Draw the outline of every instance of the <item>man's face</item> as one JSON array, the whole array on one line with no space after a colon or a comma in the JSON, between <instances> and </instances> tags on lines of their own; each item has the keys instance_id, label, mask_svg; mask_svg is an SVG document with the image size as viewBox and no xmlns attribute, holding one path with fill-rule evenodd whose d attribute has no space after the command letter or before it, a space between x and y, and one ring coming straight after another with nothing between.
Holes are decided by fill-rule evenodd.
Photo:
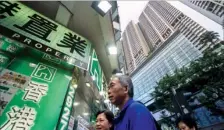
<instances>
[{"instance_id":1,"label":"man's face","mask_svg":"<svg viewBox=\"0 0 224 130\"><path fill-rule=\"evenodd\" d=\"M109 99L111 102L113 104L117 106L121 104L125 98L125 97L128 93L127 87L122 86L120 83L119 79L117 78L112 78L109 84L108 89L108 93Z\"/></svg>"}]
</instances>

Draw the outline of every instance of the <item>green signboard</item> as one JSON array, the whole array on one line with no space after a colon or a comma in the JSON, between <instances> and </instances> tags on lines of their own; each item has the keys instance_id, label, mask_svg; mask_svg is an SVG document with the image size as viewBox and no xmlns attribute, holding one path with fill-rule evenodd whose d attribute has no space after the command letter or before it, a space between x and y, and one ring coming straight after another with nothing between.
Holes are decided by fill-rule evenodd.
<instances>
[{"instance_id":1,"label":"green signboard","mask_svg":"<svg viewBox=\"0 0 224 130\"><path fill-rule=\"evenodd\" d=\"M2 1L0 4L1 9L0 14L0 34L4 35L12 39L31 47L61 59L71 64L86 70L88 69L89 55L91 48L91 43L85 38L57 23L38 13L27 7L19 2L11 1Z\"/></svg>"},{"instance_id":2,"label":"green signboard","mask_svg":"<svg viewBox=\"0 0 224 130\"><path fill-rule=\"evenodd\" d=\"M98 88L99 92L100 91L102 90L103 80L103 75L102 70L99 63L95 50L93 50L91 60L90 68L89 72L90 70L90 75L92 76L95 83Z\"/></svg>"},{"instance_id":3,"label":"green signboard","mask_svg":"<svg viewBox=\"0 0 224 130\"><path fill-rule=\"evenodd\" d=\"M69 123L71 115L73 103L74 101L75 88L71 85L70 86L67 93L66 99L64 103L64 107L63 105L61 116L56 130L68 130Z\"/></svg>"},{"instance_id":4,"label":"green signboard","mask_svg":"<svg viewBox=\"0 0 224 130\"><path fill-rule=\"evenodd\" d=\"M13 41L1 35L0 36L0 69L5 68L8 66L11 60L16 55L24 49L24 46L15 42L16 41Z\"/></svg>"},{"instance_id":5,"label":"green signboard","mask_svg":"<svg viewBox=\"0 0 224 130\"><path fill-rule=\"evenodd\" d=\"M2 50L12 54L17 54L22 51L25 47L23 45L16 42L12 40L1 35L0 36L0 50Z\"/></svg>"},{"instance_id":6,"label":"green signboard","mask_svg":"<svg viewBox=\"0 0 224 130\"><path fill-rule=\"evenodd\" d=\"M53 130L56 128L60 115L63 104L72 75L71 72L53 66L49 63L44 63L37 60L31 57L27 56L22 56L22 57L15 59L8 68L10 70L4 70L1 75L1 79L5 80L3 81L0 80L0 85L1 93L3 92L8 97L5 101L4 109L1 113L0 120L0 129L3 130ZM15 88L13 89L10 92L10 88Z\"/></svg>"},{"instance_id":7,"label":"green signboard","mask_svg":"<svg viewBox=\"0 0 224 130\"><path fill-rule=\"evenodd\" d=\"M6 68L10 61L9 55L8 57L5 53L1 52L0 53L0 68Z\"/></svg>"}]
</instances>

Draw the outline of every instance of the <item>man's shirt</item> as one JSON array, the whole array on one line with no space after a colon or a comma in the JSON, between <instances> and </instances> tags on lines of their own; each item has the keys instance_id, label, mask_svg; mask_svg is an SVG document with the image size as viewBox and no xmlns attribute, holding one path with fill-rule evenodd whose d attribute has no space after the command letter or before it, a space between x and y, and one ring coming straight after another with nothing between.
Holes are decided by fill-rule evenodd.
<instances>
[{"instance_id":1,"label":"man's shirt","mask_svg":"<svg viewBox=\"0 0 224 130\"><path fill-rule=\"evenodd\" d=\"M126 104L125 104L123 108L119 114L117 118L116 117L114 122L115 124L115 130L156 130L156 126L154 122L154 119L149 111L144 105L140 103L135 101L131 98L131 100L130 98Z\"/></svg>"}]
</instances>

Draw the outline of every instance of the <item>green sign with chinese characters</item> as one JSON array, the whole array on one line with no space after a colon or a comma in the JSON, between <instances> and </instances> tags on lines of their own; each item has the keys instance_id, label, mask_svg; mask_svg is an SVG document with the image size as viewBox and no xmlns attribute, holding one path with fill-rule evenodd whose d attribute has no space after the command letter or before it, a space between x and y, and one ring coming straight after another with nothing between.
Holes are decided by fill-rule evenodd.
<instances>
[{"instance_id":1,"label":"green sign with chinese characters","mask_svg":"<svg viewBox=\"0 0 224 130\"><path fill-rule=\"evenodd\" d=\"M103 75L102 70L99 63L95 50L93 50L91 59L90 70L89 69L90 73L90 74L93 79L95 83L98 88L99 92L100 91L102 90L103 80Z\"/></svg>"},{"instance_id":2,"label":"green sign with chinese characters","mask_svg":"<svg viewBox=\"0 0 224 130\"><path fill-rule=\"evenodd\" d=\"M0 33L12 39L31 47L61 59L71 64L83 69L87 70L88 68L89 57L91 48L91 43L85 38L57 23L38 13L27 7L19 2L11 1L2 1L0 4L1 9L0 14Z\"/></svg>"},{"instance_id":3,"label":"green sign with chinese characters","mask_svg":"<svg viewBox=\"0 0 224 130\"><path fill-rule=\"evenodd\" d=\"M62 109L62 113L60 119L56 130L68 130L69 122L71 115L73 103L74 101L75 89L71 84L70 86L67 93L66 99L64 103L64 105Z\"/></svg>"},{"instance_id":4,"label":"green sign with chinese characters","mask_svg":"<svg viewBox=\"0 0 224 130\"><path fill-rule=\"evenodd\" d=\"M16 88L19 90L14 94L11 94L11 100L6 106L0 117L0 130L17 130L21 129L26 130L53 130L56 128L60 115L63 104L72 75L71 72L54 66L49 63L41 62L37 60L32 57L27 56L23 56L14 60L8 68L11 72L6 71L2 79L6 80L9 87ZM12 83L10 76L15 78ZM21 86L22 83L22 87L16 87Z\"/></svg>"}]
</instances>

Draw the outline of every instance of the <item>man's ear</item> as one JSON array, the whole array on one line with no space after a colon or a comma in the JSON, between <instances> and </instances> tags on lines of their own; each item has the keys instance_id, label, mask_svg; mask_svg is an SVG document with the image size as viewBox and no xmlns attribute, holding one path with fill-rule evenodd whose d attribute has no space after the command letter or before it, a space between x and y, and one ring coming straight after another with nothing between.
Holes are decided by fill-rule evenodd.
<instances>
[{"instance_id":1,"label":"man's ear","mask_svg":"<svg viewBox=\"0 0 224 130\"><path fill-rule=\"evenodd\" d=\"M128 93L128 86L126 86L128 85L124 86L124 89L125 93Z\"/></svg>"}]
</instances>

